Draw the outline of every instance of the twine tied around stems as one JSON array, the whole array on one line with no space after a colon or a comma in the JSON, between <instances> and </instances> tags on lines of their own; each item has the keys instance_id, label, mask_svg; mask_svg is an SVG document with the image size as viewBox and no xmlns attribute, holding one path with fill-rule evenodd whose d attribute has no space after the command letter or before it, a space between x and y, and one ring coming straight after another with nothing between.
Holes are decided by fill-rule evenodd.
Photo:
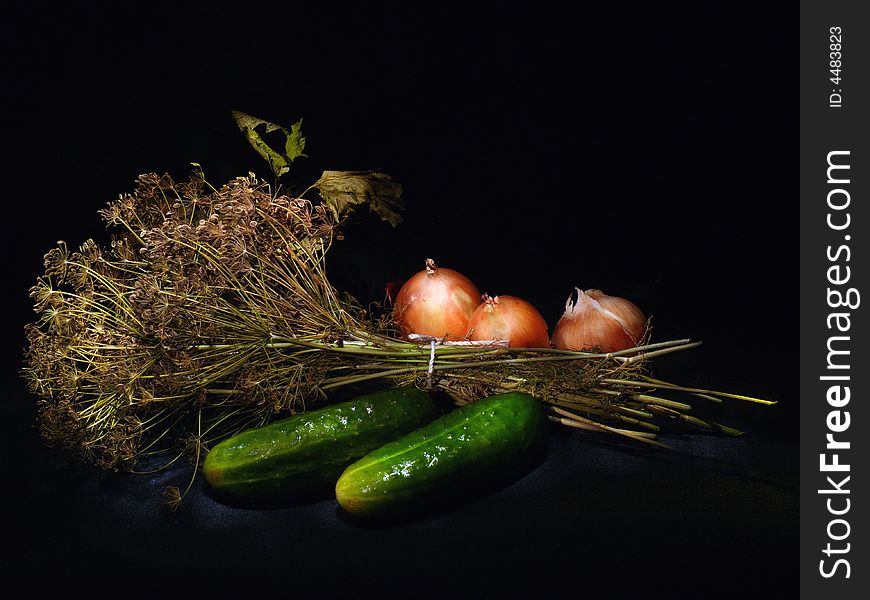
<instances>
[{"instance_id":1,"label":"twine tied around stems","mask_svg":"<svg viewBox=\"0 0 870 600\"><path fill-rule=\"evenodd\" d=\"M427 386L430 390L433 386L432 379L432 375L434 371L434 367L436 347L436 343L433 338L430 342L430 356L428 365L427 376Z\"/></svg>"},{"instance_id":2,"label":"twine tied around stems","mask_svg":"<svg viewBox=\"0 0 870 600\"><path fill-rule=\"evenodd\" d=\"M461 340L449 341L444 338L439 338L424 334L410 333L407 337L410 341L425 342L429 342L430 348L430 354L427 372L427 387L431 389L433 386L433 376L435 367L436 349L436 345L453 346L482 346L505 347L509 347L509 341L496 339L490 340Z\"/></svg>"}]
</instances>

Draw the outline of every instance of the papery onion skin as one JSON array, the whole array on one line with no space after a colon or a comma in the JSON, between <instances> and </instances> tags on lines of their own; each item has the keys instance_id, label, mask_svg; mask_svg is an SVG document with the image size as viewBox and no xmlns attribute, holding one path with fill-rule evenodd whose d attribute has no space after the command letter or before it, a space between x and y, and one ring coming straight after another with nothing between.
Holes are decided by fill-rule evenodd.
<instances>
[{"instance_id":1,"label":"papery onion skin","mask_svg":"<svg viewBox=\"0 0 870 600\"><path fill-rule=\"evenodd\" d=\"M577 287L577 299L573 304L570 296L567 302L565 312L555 326L552 338L553 346L559 349L582 350L598 349L602 352L614 352L635 347L643 343L647 329L647 319L641 310L632 302L623 298L604 294L601 290L593 289L584 292Z\"/></svg>"},{"instance_id":2,"label":"papery onion skin","mask_svg":"<svg viewBox=\"0 0 870 600\"><path fill-rule=\"evenodd\" d=\"M549 329L545 319L533 305L522 298L506 295L491 297L484 295L484 301L476 309L470 320L467 338L471 340L508 340L511 348L550 348Z\"/></svg>"},{"instance_id":3,"label":"papery onion skin","mask_svg":"<svg viewBox=\"0 0 870 600\"><path fill-rule=\"evenodd\" d=\"M481 301L481 294L473 282L459 272L450 269L437 267L432 259L427 259L425 269L415 274L406 281L396 296L394 306L394 319L402 335L406 337L412 333L454 340L464 339L470 317Z\"/></svg>"}]
</instances>

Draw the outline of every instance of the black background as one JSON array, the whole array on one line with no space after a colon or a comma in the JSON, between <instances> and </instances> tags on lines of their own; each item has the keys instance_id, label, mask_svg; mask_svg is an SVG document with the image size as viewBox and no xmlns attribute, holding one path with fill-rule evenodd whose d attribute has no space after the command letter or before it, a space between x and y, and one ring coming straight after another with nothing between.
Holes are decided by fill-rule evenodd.
<instances>
[{"instance_id":1,"label":"black background","mask_svg":"<svg viewBox=\"0 0 870 600\"><path fill-rule=\"evenodd\" d=\"M216 590L265 584L291 593L330 596L507 595L521 584L579 594L603 587L615 598L641 591L793 597L797 588L798 514L797 490L798 218L793 180L798 134L797 10L763 4L678 10L651 3L565 13L554 7L501 8L368 7L322 10L284 5L282 10L250 6L179 8L135 4L14 8L3 23L6 152L4 185L8 391L2 406L3 477L12 560L2 570L35 586L119 589ZM427 256L467 274L483 291L524 296L554 325L575 285L630 298L652 317L656 340L689 337L705 341L699 349L661 359L656 372L679 382L775 399L773 408L730 403L697 409L748 433L736 440L700 436L672 440L681 452L656 456L556 428L544 465L511 485L440 515L383 530L346 523L329 500L271 511L232 510L215 504L197 487L176 514L163 509L159 493L167 483L184 484L184 473L130 479L67 464L41 445L34 427L34 403L18 377L24 342L22 326L32 318L27 290L41 271L41 256L60 238L73 245L105 234L96 212L146 171L167 172L181 179L197 161L213 183L268 168L242 138L229 113L237 109L287 126L302 116L307 156L293 165L293 181L308 184L323 170L379 169L404 183L405 221L395 230L371 217L348 228L332 259L334 283L368 301L382 298L384 282L417 272Z\"/></svg>"}]
</instances>

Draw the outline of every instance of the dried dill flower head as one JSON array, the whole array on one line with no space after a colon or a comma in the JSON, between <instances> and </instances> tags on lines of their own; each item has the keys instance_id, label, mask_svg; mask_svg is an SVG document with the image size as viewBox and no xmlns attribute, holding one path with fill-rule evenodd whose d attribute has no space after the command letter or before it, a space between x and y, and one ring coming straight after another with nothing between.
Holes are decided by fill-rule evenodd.
<instances>
[{"instance_id":1,"label":"dried dill flower head","mask_svg":"<svg viewBox=\"0 0 870 600\"><path fill-rule=\"evenodd\" d=\"M30 291L38 319L26 327L28 346L24 373L31 392L39 397L39 418L46 441L69 449L108 468L129 468L139 456L162 450L168 432L180 425L194 430L200 440L217 438L245 425L262 422L274 413L294 409L297 403L320 396L319 383L337 361L334 355L305 352L305 341L336 340L363 329L363 321L350 304L343 303L325 276L325 255L338 233L339 213L327 204L273 194L268 186L252 176L238 178L215 190L197 169L188 180L179 184L166 175L140 175L134 192L111 202L101 213L113 233L110 247L103 249L89 239L75 252L62 242L45 255L45 272Z\"/></svg>"}]
</instances>

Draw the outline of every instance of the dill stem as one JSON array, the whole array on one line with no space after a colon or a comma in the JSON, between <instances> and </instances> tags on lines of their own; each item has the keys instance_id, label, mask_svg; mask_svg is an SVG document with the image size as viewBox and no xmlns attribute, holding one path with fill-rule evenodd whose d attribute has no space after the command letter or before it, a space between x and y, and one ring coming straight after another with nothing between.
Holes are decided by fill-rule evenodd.
<instances>
[{"instance_id":1,"label":"dill stem","mask_svg":"<svg viewBox=\"0 0 870 600\"><path fill-rule=\"evenodd\" d=\"M652 388L659 388L691 393L698 394L708 394L767 405L772 405L777 402L742 395L712 390L680 386L664 382L656 383L634 380L623 380L604 378L601 382L623 386L632 386Z\"/></svg>"},{"instance_id":2,"label":"dill stem","mask_svg":"<svg viewBox=\"0 0 870 600\"><path fill-rule=\"evenodd\" d=\"M563 417L557 417L550 415L547 417L552 421L568 426L589 431L601 432L603 430L600 427L589 425L580 421ZM623 433L628 433L633 435L650 439L657 439L657 434L653 433L629 430L618 428L614 428L614 430Z\"/></svg>"},{"instance_id":3,"label":"dill stem","mask_svg":"<svg viewBox=\"0 0 870 600\"><path fill-rule=\"evenodd\" d=\"M634 356L624 357L618 357L625 365L668 354L676 351L680 351L698 347L703 343L698 341L696 342L686 343L679 346L664 348L650 352L642 352ZM636 348L634 351L637 352Z\"/></svg>"},{"instance_id":4,"label":"dill stem","mask_svg":"<svg viewBox=\"0 0 870 600\"><path fill-rule=\"evenodd\" d=\"M689 411L692 409L691 405L655 396L644 394L634 394L630 397L646 404L654 404L664 406L683 411Z\"/></svg>"},{"instance_id":5,"label":"dill stem","mask_svg":"<svg viewBox=\"0 0 870 600\"><path fill-rule=\"evenodd\" d=\"M653 439L636 435L626 430L612 427L581 416L566 410L557 407L553 407L554 412L568 418L583 424L598 428L601 430L606 431L661 448L670 449L670 446Z\"/></svg>"}]
</instances>

